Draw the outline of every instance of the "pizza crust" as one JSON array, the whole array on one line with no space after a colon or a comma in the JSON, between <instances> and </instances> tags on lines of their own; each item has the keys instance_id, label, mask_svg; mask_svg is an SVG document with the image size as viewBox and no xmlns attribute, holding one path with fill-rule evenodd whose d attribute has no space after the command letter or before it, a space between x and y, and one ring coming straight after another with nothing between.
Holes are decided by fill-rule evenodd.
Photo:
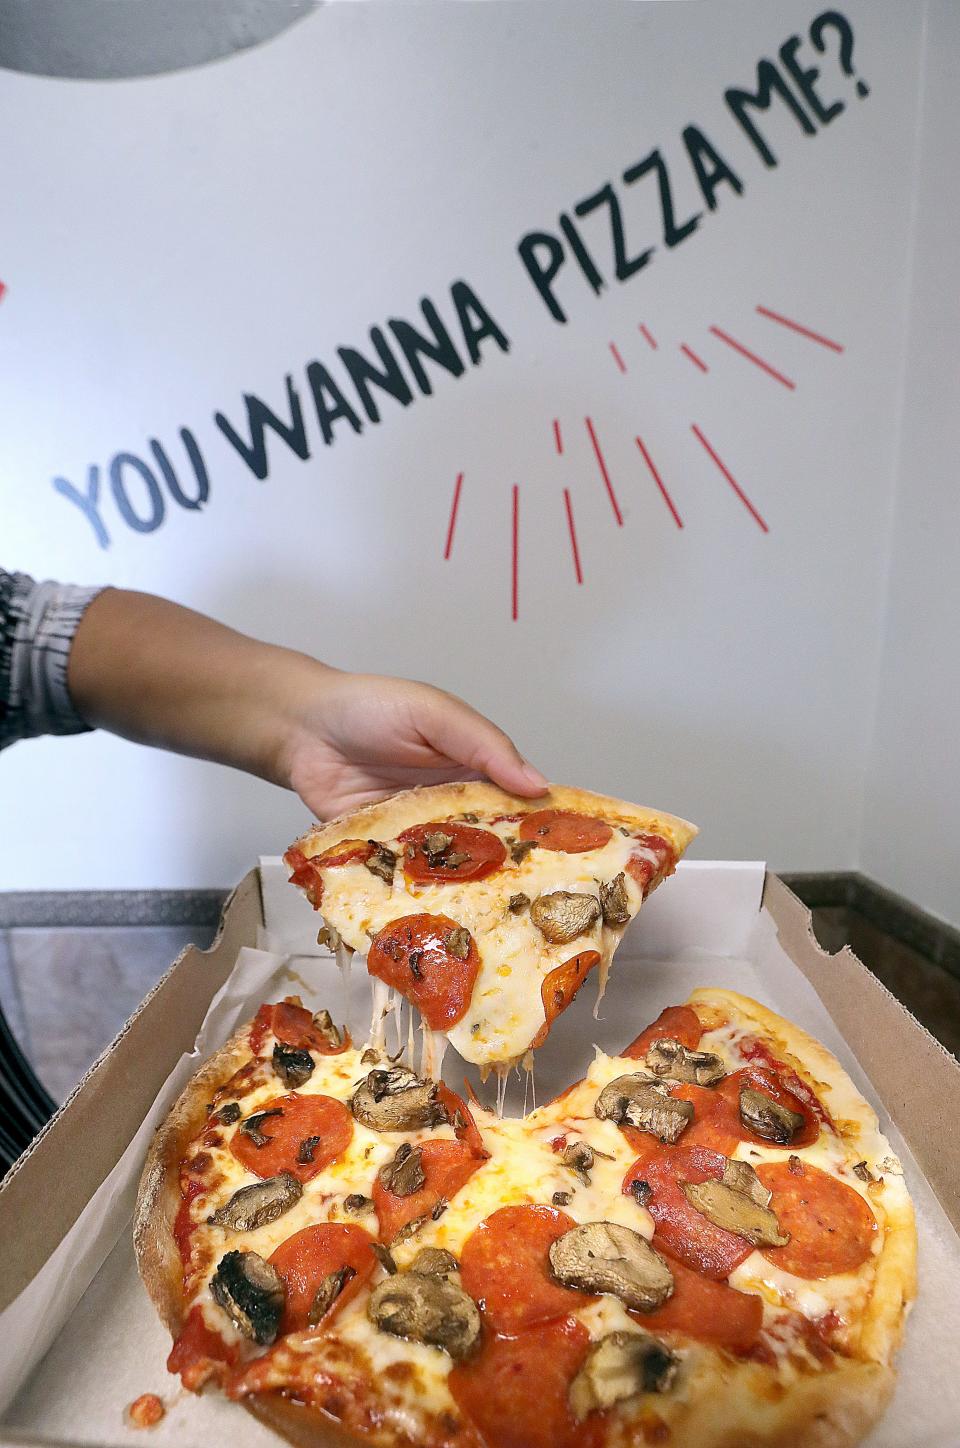
<instances>
[{"instance_id":1,"label":"pizza crust","mask_svg":"<svg viewBox=\"0 0 960 1448\"><path fill-rule=\"evenodd\" d=\"M209 1102L218 1091L251 1056L249 1041L250 1022L245 1022L190 1080L155 1135L141 1174L133 1221L134 1246L141 1278L162 1321L175 1339L183 1326L183 1265L172 1230L182 1200L180 1189L180 1164L189 1144L207 1120Z\"/></svg>"},{"instance_id":2,"label":"pizza crust","mask_svg":"<svg viewBox=\"0 0 960 1448\"><path fill-rule=\"evenodd\" d=\"M309 858L348 838L394 840L406 827L467 812L485 815L560 809L589 814L610 815L645 832L662 834L680 856L698 832L697 827L678 817L571 786L551 785L545 795L532 799L513 795L486 781L466 781L414 788L394 795L310 830L292 848L298 848Z\"/></svg>"}]
</instances>

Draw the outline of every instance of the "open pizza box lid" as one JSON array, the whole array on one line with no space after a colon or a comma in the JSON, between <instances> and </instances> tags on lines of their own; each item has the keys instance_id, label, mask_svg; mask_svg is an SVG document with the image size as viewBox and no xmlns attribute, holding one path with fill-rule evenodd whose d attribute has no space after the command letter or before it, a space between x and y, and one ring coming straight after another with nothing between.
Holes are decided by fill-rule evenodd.
<instances>
[{"instance_id":1,"label":"open pizza box lid","mask_svg":"<svg viewBox=\"0 0 960 1448\"><path fill-rule=\"evenodd\" d=\"M143 1433L125 1424L124 1407L143 1392L157 1392L168 1410L150 1441L199 1448L228 1439L237 1448L276 1445L273 1433L216 1394L186 1395L164 1369L169 1340L138 1281L129 1227L139 1171L152 1133L193 1071L262 1000L297 992L314 1008L326 1003L342 1019L345 1006L360 1037L367 994L356 970L347 1000L331 957L315 945L316 922L308 906L287 885L280 861L267 859L247 875L226 903L218 936L209 950L186 949L0 1186L0 1444L121 1444L142 1441ZM808 910L762 864L682 862L675 877L647 903L619 949L598 1021L584 990L538 1057L537 1086L543 1100L581 1073L595 1044L611 1051L697 985L723 986L752 995L809 1031L835 1053L877 1111L893 1148L901 1157L916 1209L919 1240L919 1293L899 1359L898 1391L886 1416L866 1441L874 1448L956 1448L960 1434L960 1067L848 949L829 956L814 942ZM464 1068L449 1052L444 1074L457 1080Z\"/></svg>"}]
</instances>

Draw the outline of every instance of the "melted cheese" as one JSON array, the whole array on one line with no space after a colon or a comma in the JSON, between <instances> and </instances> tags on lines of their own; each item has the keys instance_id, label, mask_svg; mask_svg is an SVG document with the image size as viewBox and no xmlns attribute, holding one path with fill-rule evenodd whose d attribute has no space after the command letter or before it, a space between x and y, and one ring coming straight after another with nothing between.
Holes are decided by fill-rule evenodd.
<instances>
[{"instance_id":1,"label":"melted cheese","mask_svg":"<svg viewBox=\"0 0 960 1448\"><path fill-rule=\"evenodd\" d=\"M583 1081L523 1119L503 1119L479 1105L473 1111L489 1155L436 1221L429 1217L411 1239L395 1243L391 1249L401 1271L424 1245L442 1247L459 1256L475 1227L503 1206L527 1203L550 1204L555 1193L570 1194L562 1209L575 1222L612 1221L634 1229L649 1240L654 1234L654 1220L621 1186L635 1155L617 1126L594 1115L594 1104L602 1088L617 1076L642 1069L637 1061L596 1052ZM342 1203L348 1194L370 1195L377 1170L393 1157L400 1143L452 1137L449 1125L416 1132L378 1134L357 1123L345 1154L305 1184L301 1199L277 1220L250 1233L234 1233L206 1224L208 1215L255 1178L229 1154L229 1141L237 1126L204 1128L184 1161L205 1152L211 1160L202 1178L208 1187L191 1206L200 1265L187 1286L191 1301L200 1303L211 1327L239 1346L246 1360L257 1352L237 1334L210 1296L209 1284L219 1258L232 1248L254 1251L266 1258L303 1227L322 1221L352 1221L377 1235L374 1213L347 1214ZM446 1383L452 1361L439 1349L398 1339L376 1329L366 1315L367 1292L362 1292L323 1330L290 1335L275 1354L273 1386L308 1389L337 1379L338 1371L360 1373L384 1420L416 1441L431 1417L459 1415ZM760 1295L764 1304L764 1341L776 1358L782 1383L824 1367L810 1352L802 1324L835 1313L841 1341L849 1324L853 1333L874 1281L875 1256L855 1272L811 1282L780 1270L756 1250L730 1275L730 1287ZM818 1142L796 1153L861 1193L871 1204L878 1219L877 1253L882 1245L885 1196L899 1203L907 1192L896 1161L879 1131L868 1124L853 1140L824 1129ZM355 1049L337 1056L315 1058L315 1070L299 1094L323 1093L348 1103L358 1083L373 1066ZM605 1296L574 1311L594 1341L615 1330L636 1331L636 1323L615 1298ZM240 1098L244 1117L249 1116L285 1089L266 1064L252 1090ZM588 1185L579 1181L561 1160L564 1145L586 1141L596 1153ZM701 1048L719 1053L731 1071L743 1065L735 1032L705 1032ZM787 1159L790 1150L742 1142L734 1154L753 1163ZM692 1341L680 1349L686 1361L686 1384L709 1350ZM866 1185L853 1173L852 1166L863 1158L879 1180ZM219 1147L203 1141L212 1129L224 1138ZM260 1050L269 1059L274 1039L268 1036ZM388 997L377 995L381 1016Z\"/></svg>"},{"instance_id":2,"label":"melted cheese","mask_svg":"<svg viewBox=\"0 0 960 1448\"><path fill-rule=\"evenodd\" d=\"M479 1065L521 1060L545 1020L540 984L547 973L582 950L593 949L600 953L598 984L602 995L612 957L624 930L604 927L601 921L566 945L549 945L532 921L528 909L515 915L508 910L509 897L521 892L531 899L560 890L596 894L599 881L608 882L624 871L632 854L657 864L658 856L615 828L603 848L574 854L534 848L516 865L508 855L503 867L485 880L419 884L407 882L399 864L390 885L356 862L324 870L323 915L352 949L365 955L371 937L400 916L421 912L444 915L471 931L481 959L468 1012L448 1032L449 1040L463 1059ZM631 916L639 910L643 893L629 874L624 875ZM480 825L505 840L515 837L516 825L504 820L491 825L481 820ZM402 845L385 841L402 856Z\"/></svg>"}]
</instances>

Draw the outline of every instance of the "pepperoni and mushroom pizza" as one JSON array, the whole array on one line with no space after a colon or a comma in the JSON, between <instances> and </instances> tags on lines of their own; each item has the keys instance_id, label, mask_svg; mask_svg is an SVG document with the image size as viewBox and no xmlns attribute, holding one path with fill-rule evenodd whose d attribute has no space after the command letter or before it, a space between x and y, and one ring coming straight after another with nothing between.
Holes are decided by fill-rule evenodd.
<instances>
[{"instance_id":1,"label":"pepperoni and mushroom pizza","mask_svg":"<svg viewBox=\"0 0 960 1448\"><path fill-rule=\"evenodd\" d=\"M294 999L264 1006L196 1076L157 1135L143 1175L134 1228L143 1280L175 1340L167 1365L194 1391L211 1382L297 1445L365 1443L382 1448L770 1448L835 1448L858 1441L883 1411L894 1382L892 1359L914 1291L915 1232L908 1188L871 1109L834 1058L809 1036L749 998L705 988L661 1015L615 1056L597 1052L583 1079L524 1118L503 1117L375 1047L358 1048L324 1011L313 1015Z\"/></svg>"},{"instance_id":2,"label":"pepperoni and mushroom pizza","mask_svg":"<svg viewBox=\"0 0 960 1448\"><path fill-rule=\"evenodd\" d=\"M323 917L325 937L344 951L361 953L378 988L374 995L375 1027L397 995L419 1012L426 1039L426 1061L433 1068L446 1038L462 1058L482 1066L511 1066L539 1046L595 967L602 993L614 949L647 895L672 872L697 829L674 816L575 788L555 786L534 805L482 781L409 790L311 831L288 850L285 858L298 885Z\"/></svg>"}]
</instances>

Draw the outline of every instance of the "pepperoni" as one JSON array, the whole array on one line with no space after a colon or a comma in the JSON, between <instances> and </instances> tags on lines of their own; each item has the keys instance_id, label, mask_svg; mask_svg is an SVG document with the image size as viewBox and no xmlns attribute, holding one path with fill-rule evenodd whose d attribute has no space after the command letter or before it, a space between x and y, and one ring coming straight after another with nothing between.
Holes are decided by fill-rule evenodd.
<instances>
[{"instance_id":1,"label":"pepperoni","mask_svg":"<svg viewBox=\"0 0 960 1448\"><path fill-rule=\"evenodd\" d=\"M484 1442L497 1448L570 1448L580 1440L580 1430L574 1421L568 1403L568 1387L585 1359L591 1341L587 1329L574 1319L568 1318L521 1332L517 1337L489 1337L479 1354L464 1364L455 1365L448 1378L449 1389L459 1408L477 1428Z\"/></svg>"},{"instance_id":2,"label":"pepperoni","mask_svg":"<svg viewBox=\"0 0 960 1448\"><path fill-rule=\"evenodd\" d=\"M278 1109L283 1114L266 1117L258 1128L269 1140L259 1148L250 1135L238 1127L231 1140L230 1149L234 1157L259 1177L266 1178L287 1171L305 1183L344 1153L353 1136L353 1116L344 1104L326 1095L302 1095L295 1092L266 1101L253 1115ZM299 1161L297 1156L310 1154L310 1160ZM320 1138L311 1148L309 1138Z\"/></svg>"},{"instance_id":3,"label":"pepperoni","mask_svg":"<svg viewBox=\"0 0 960 1448\"><path fill-rule=\"evenodd\" d=\"M313 863L318 867L328 869L342 866L350 863L365 862L374 852L377 842L369 840L347 839L335 844L318 856L314 857Z\"/></svg>"},{"instance_id":4,"label":"pepperoni","mask_svg":"<svg viewBox=\"0 0 960 1448\"><path fill-rule=\"evenodd\" d=\"M634 1059L643 1059L655 1039L662 1038L675 1039L689 1049L697 1049L703 1032L703 1027L695 1012L689 1006L669 1006L663 1010L656 1020L635 1038L632 1042L620 1055Z\"/></svg>"},{"instance_id":5,"label":"pepperoni","mask_svg":"<svg viewBox=\"0 0 960 1448\"><path fill-rule=\"evenodd\" d=\"M454 822L432 822L414 826L402 832L398 838L404 846L403 867L406 880L416 883L438 883L458 881L475 881L487 878L502 866L506 857L506 848L502 840L490 831ZM444 852L444 858L433 857L437 861L432 865L423 847L426 835L438 833L451 838L451 843Z\"/></svg>"},{"instance_id":6,"label":"pepperoni","mask_svg":"<svg viewBox=\"0 0 960 1448\"><path fill-rule=\"evenodd\" d=\"M716 1089L717 1096L725 1104L722 1118L718 1112L718 1118L730 1133L736 1133L734 1140L770 1143L751 1131L742 1123L739 1112L740 1091L745 1087L760 1091L782 1105L804 1117L804 1125L789 1144L795 1147L803 1147L816 1142L820 1134L820 1123L817 1117L801 1099L786 1087L782 1079L772 1070L751 1066L730 1074L721 1081Z\"/></svg>"},{"instance_id":7,"label":"pepperoni","mask_svg":"<svg viewBox=\"0 0 960 1448\"><path fill-rule=\"evenodd\" d=\"M635 838L636 842L647 854L635 853L631 855L626 864L626 869L646 896L654 876L662 877L672 872L675 867L674 851L667 840L656 834L640 833ZM652 860L648 857L652 853L656 857Z\"/></svg>"},{"instance_id":8,"label":"pepperoni","mask_svg":"<svg viewBox=\"0 0 960 1448\"><path fill-rule=\"evenodd\" d=\"M654 1244L705 1276L717 1280L725 1279L754 1249L745 1239L714 1224L687 1201L680 1185L681 1181L699 1183L709 1179L721 1180L724 1166L723 1156L705 1147L678 1147L662 1149L635 1163L625 1176L623 1190L629 1195L632 1181L645 1181L652 1190L646 1205L655 1222Z\"/></svg>"},{"instance_id":9,"label":"pepperoni","mask_svg":"<svg viewBox=\"0 0 960 1448\"><path fill-rule=\"evenodd\" d=\"M799 1076L771 1053L766 1043L755 1037L746 1037L740 1044L740 1049L744 1057L753 1063L770 1070L777 1075L783 1084L801 1103L805 1114L813 1115L830 1128L834 1129L832 1120L826 1109L812 1090Z\"/></svg>"},{"instance_id":10,"label":"pepperoni","mask_svg":"<svg viewBox=\"0 0 960 1448\"><path fill-rule=\"evenodd\" d=\"M436 1096L446 1109L453 1125L456 1139L466 1144L474 1156L481 1160L489 1158L490 1153L485 1147L482 1136L471 1111L461 1096L441 1080L437 1085Z\"/></svg>"},{"instance_id":11,"label":"pepperoni","mask_svg":"<svg viewBox=\"0 0 960 1448\"><path fill-rule=\"evenodd\" d=\"M600 953L594 950L584 950L547 973L541 984L541 996L546 1019L531 1043L532 1048L538 1048L546 1040L553 1022L572 1002L590 971L601 961Z\"/></svg>"},{"instance_id":12,"label":"pepperoni","mask_svg":"<svg viewBox=\"0 0 960 1448\"><path fill-rule=\"evenodd\" d=\"M449 945L452 933L461 929L455 921L443 915L422 913L402 917L385 926L371 942L367 962L368 972L395 988L419 1009L424 1020L431 1029L443 1031L459 1021L468 1009L480 962L476 943L467 932L468 950L465 959L451 951Z\"/></svg>"},{"instance_id":13,"label":"pepperoni","mask_svg":"<svg viewBox=\"0 0 960 1448\"><path fill-rule=\"evenodd\" d=\"M315 909L320 909L323 893L323 879L315 859L306 857L301 850L292 846L284 855L284 860L292 872L288 881L302 889Z\"/></svg>"},{"instance_id":14,"label":"pepperoni","mask_svg":"<svg viewBox=\"0 0 960 1448\"><path fill-rule=\"evenodd\" d=\"M424 1142L418 1149L425 1180L423 1187L407 1196L399 1196L388 1190L377 1175L371 1191L380 1229L380 1237L385 1242L390 1243L407 1223L429 1215L441 1200L448 1201L460 1190L482 1163L466 1142L444 1139Z\"/></svg>"},{"instance_id":15,"label":"pepperoni","mask_svg":"<svg viewBox=\"0 0 960 1448\"><path fill-rule=\"evenodd\" d=\"M550 1273L548 1252L553 1242L577 1225L565 1212L543 1205L515 1205L496 1210L467 1237L460 1256L463 1288L478 1302L488 1324L498 1332L513 1333L576 1310L591 1300L588 1295L557 1285Z\"/></svg>"},{"instance_id":16,"label":"pepperoni","mask_svg":"<svg viewBox=\"0 0 960 1448\"><path fill-rule=\"evenodd\" d=\"M549 809L527 813L519 827L519 838L524 841L531 840L541 847L562 853L578 853L603 848L612 836L612 827L603 820L574 812Z\"/></svg>"},{"instance_id":17,"label":"pepperoni","mask_svg":"<svg viewBox=\"0 0 960 1448\"><path fill-rule=\"evenodd\" d=\"M671 1258L668 1263L674 1279L674 1292L662 1307L649 1314L636 1314L637 1321L653 1333L674 1332L735 1351L747 1351L757 1339L763 1322L763 1301L759 1295L737 1291L725 1283L710 1279Z\"/></svg>"},{"instance_id":18,"label":"pepperoni","mask_svg":"<svg viewBox=\"0 0 960 1448\"><path fill-rule=\"evenodd\" d=\"M776 1215L782 1231L790 1234L790 1241L783 1247L761 1249L764 1256L775 1266L801 1277L815 1279L857 1270L871 1255L877 1230L877 1221L867 1201L858 1191L816 1167L801 1161L799 1172L786 1162L760 1164L756 1174L773 1195L770 1206Z\"/></svg>"},{"instance_id":19,"label":"pepperoni","mask_svg":"<svg viewBox=\"0 0 960 1448\"><path fill-rule=\"evenodd\" d=\"M227 1343L214 1331L208 1327L201 1307L197 1305L190 1311L168 1357L166 1367L171 1373L180 1375L185 1388L196 1393L211 1377L221 1383L225 1380L228 1369L236 1363L239 1347Z\"/></svg>"},{"instance_id":20,"label":"pepperoni","mask_svg":"<svg viewBox=\"0 0 960 1448\"><path fill-rule=\"evenodd\" d=\"M277 1039L290 1046L312 1050L322 1055L340 1054L350 1046L349 1034L344 1031L340 1045L332 1045L329 1036L316 1030L311 1012L301 1006L285 1001L271 1005L263 1005L258 1012L250 1036L251 1047L259 1054L265 1035L271 1032Z\"/></svg>"},{"instance_id":21,"label":"pepperoni","mask_svg":"<svg viewBox=\"0 0 960 1448\"><path fill-rule=\"evenodd\" d=\"M305 1228L283 1242L268 1259L283 1280L286 1292L285 1306L279 1329L281 1334L304 1330L310 1326L308 1315L320 1286L329 1275L345 1267L352 1268L354 1274L345 1284L322 1319L325 1323L357 1294L373 1272L376 1260L371 1249L373 1237L358 1225L327 1222Z\"/></svg>"},{"instance_id":22,"label":"pepperoni","mask_svg":"<svg viewBox=\"0 0 960 1448\"><path fill-rule=\"evenodd\" d=\"M671 1097L692 1101L695 1109L694 1119L682 1134L681 1145L685 1147L702 1146L724 1156L730 1155L744 1135L738 1116L735 1121L731 1119L729 1102L714 1089L698 1086L692 1083L680 1083L670 1089Z\"/></svg>"}]
</instances>

